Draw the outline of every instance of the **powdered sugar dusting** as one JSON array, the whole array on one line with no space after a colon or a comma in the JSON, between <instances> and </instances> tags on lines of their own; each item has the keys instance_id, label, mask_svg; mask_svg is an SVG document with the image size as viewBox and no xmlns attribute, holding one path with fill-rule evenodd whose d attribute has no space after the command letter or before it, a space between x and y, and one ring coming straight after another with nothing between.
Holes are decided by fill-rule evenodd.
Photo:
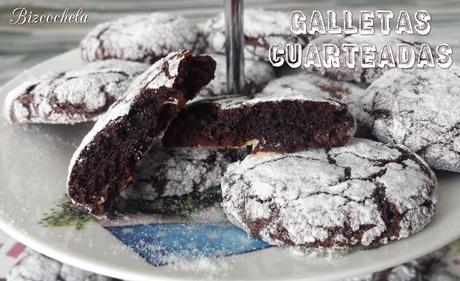
<instances>
[{"instance_id":1,"label":"powdered sugar dusting","mask_svg":"<svg viewBox=\"0 0 460 281\"><path fill-rule=\"evenodd\" d=\"M180 255L170 255L165 262L168 264L166 267L168 271L183 271L195 274L195 272L208 277L204 279L214 279L218 277L221 278L225 276L232 268L232 263L229 258L221 257L206 257L202 256L192 257Z\"/></svg>"},{"instance_id":2,"label":"powdered sugar dusting","mask_svg":"<svg viewBox=\"0 0 460 281\"><path fill-rule=\"evenodd\" d=\"M260 235L262 239L273 245L294 245L312 247L343 248L387 243L388 240L400 239L420 230L429 222L433 214L436 201L436 178L423 161L406 148L399 146L390 146L364 139L353 139L347 146L328 149L317 149L288 154L262 154L250 155L240 162L230 165L222 180L222 187L225 212L231 221L253 235ZM389 211L394 212L395 221L389 221L386 216Z\"/></svg>"},{"instance_id":3,"label":"powdered sugar dusting","mask_svg":"<svg viewBox=\"0 0 460 281\"><path fill-rule=\"evenodd\" d=\"M197 27L192 23L183 17L179 16L162 13L154 13L147 15L134 15L128 16L112 21L99 24L92 30L88 34L81 42L80 47L83 59L89 61L111 58L116 58L128 60L152 62L174 51L178 51L182 49L195 49L199 50L204 46L200 46L201 39Z\"/></svg>"},{"instance_id":4,"label":"powdered sugar dusting","mask_svg":"<svg viewBox=\"0 0 460 281\"><path fill-rule=\"evenodd\" d=\"M367 91L370 101L367 110L375 119L372 125L373 133L378 139L384 142L404 144L424 158L432 168L460 172L460 84L460 70L457 66L453 66L449 69L430 69L402 70L396 69L386 72L382 77L371 84Z\"/></svg>"},{"instance_id":5,"label":"powdered sugar dusting","mask_svg":"<svg viewBox=\"0 0 460 281\"><path fill-rule=\"evenodd\" d=\"M147 69L148 65L141 63L117 60L109 60L87 64L78 69L57 73L51 72L32 80L23 83L11 91L6 98L4 111L8 120L20 123L58 123L63 124L83 122L97 119L112 103L122 97L132 80Z\"/></svg>"},{"instance_id":6,"label":"powdered sugar dusting","mask_svg":"<svg viewBox=\"0 0 460 281\"><path fill-rule=\"evenodd\" d=\"M246 154L244 150L239 151L233 150L225 150L221 151L217 150L201 148L167 148L158 143L152 148L150 153L146 155L144 159L133 176L132 183L121 194L126 198L152 200L162 196L181 196L196 191L201 192L220 185L220 180L229 164L243 158Z\"/></svg>"}]
</instances>

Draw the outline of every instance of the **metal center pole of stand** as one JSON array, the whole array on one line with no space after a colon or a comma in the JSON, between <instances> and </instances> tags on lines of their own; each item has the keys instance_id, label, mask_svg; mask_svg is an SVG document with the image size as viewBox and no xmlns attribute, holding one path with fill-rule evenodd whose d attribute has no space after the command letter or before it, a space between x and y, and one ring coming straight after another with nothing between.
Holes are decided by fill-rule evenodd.
<instances>
[{"instance_id":1,"label":"metal center pole of stand","mask_svg":"<svg viewBox=\"0 0 460 281\"><path fill-rule=\"evenodd\" d=\"M227 93L231 95L234 94L240 94L244 86L244 44L243 21L243 0L224 0L226 37L226 66L227 74L226 72L227 84Z\"/></svg>"}]
</instances>

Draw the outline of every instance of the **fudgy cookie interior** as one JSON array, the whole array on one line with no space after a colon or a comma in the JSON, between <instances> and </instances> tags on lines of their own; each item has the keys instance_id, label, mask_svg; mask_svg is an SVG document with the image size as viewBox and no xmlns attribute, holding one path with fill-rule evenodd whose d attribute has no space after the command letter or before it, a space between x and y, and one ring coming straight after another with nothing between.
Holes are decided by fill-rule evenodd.
<instances>
[{"instance_id":1,"label":"fudgy cookie interior","mask_svg":"<svg viewBox=\"0 0 460 281\"><path fill-rule=\"evenodd\" d=\"M69 196L79 203L88 206L94 214L102 214L109 208L122 189L130 182L132 173L138 162L148 151L154 142L159 138L188 99L192 98L198 90L212 79L215 67L214 61L209 57L191 57L184 59L179 67L179 73L175 84L172 88L162 87L155 89L143 88L132 105L128 114L112 121L96 135L89 145L81 152L79 159L84 159L84 161L77 161L69 178ZM178 100L177 104L170 100ZM162 71L168 71L165 67Z\"/></svg>"},{"instance_id":2,"label":"fudgy cookie interior","mask_svg":"<svg viewBox=\"0 0 460 281\"><path fill-rule=\"evenodd\" d=\"M228 148L245 146L250 143L254 145L253 152L261 151L282 152L292 152L309 148L344 146L351 137L354 126L354 119L345 107L339 108L332 104L325 102L317 102L293 100L281 100L283 101L263 102L222 110L219 106L211 102L198 103L190 106L179 113L178 117L172 122L163 139L164 144L171 147L190 146Z\"/></svg>"}]
</instances>

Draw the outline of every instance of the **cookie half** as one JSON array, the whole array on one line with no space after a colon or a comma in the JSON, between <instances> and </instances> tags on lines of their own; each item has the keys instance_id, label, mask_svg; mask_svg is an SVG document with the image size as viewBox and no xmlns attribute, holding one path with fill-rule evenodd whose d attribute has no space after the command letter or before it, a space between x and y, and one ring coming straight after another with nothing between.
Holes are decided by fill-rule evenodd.
<instances>
[{"instance_id":1,"label":"cookie half","mask_svg":"<svg viewBox=\"0 0 460 281\"><path fill-rule=\"evenodd\" d=\"M39 123L70 124L95 120L108 109L110 105L123 96L133 79L145 71L150 66L142 63L117 60L113 59L99 62L90 63L77 69L56 73L48 73L38 78L25 82L9 92L5 100L5 116L11 123Z\"/></svg>"},{"instance_id":2,"label":"cookie half","mask_svg":"<svg viewBox=\"0 0 460 281\"><path fill-rule=\"evenodd\" d=\"M298 43L305 47L311 35L297 35L292 32L290 28L290 21L288 12L271 11L259 9L245 9L244 14L244 39L245 41L244 56L249 59L263 60L268 61L268 50L272 44L280 44L284 46L287 43ZM203 26L203 32L209 51L220 53L225 53L225 21L223 13L210 19Z\"/></svg>"},{"instance_id":3,"label":"cookie half","mask_svg":"<svg viewBox=\"0 0 460 281\"><path fill-rule=\"evenodd\" d=\"M100 118L91 131L85 137L72 158L69 169L68 184L68 194L76 203L84 206L96 215L103 214L111 205L116 196L127 186L131 179L133 171L137 163L162 136L170 122L185 105L186 101L194 97L197 92L212 79L215 68L215 62L209 56L192 56L190 49L170 54L156 63L134 81L128 90L127 95L112 106L108 112Z\"/></svg>"},{"instance_id":4,"label":"cookie half","mask_svg":"<svg viewBox=\"0 0 460 281\"><path fill-rule=\"evenodd\" d=\"M314 74L302 72L297 74L284 76L269 82L263 90L263 92L270 93L277 93L284 92L288 90L303 92L316 92L320 91L332 98L337 100L347 105L349 110L356 118L359 127L367 127L371 122L371 118L365 110L367 108L366 89L354 83L343 81L338 81Z\"/></svg>"},{"instance_id":5,"label":"cookie half","mask_svg":"<svg viewBox=\"0 0 460 281\"><path fill-rule=\"evenodd\" d=\"M350 81L366 84L370 84L382 75L387 70L391 69L387 67L382 68L377 66L372 68L363 68L361 65L361 56L359 51L355 53L355 60L356 64L354 68L346 68L346 54L341 49L341 44L356 44L361 47L364 44L372 44L376 46L375 59L377 63L384 45L388 45L392 48L395 60L398 53L398 44L403 44L408 45L415 50L416 62L422 43L409 40L408 39L392 35L385 35L379 33L372 35L362 35L358 34L348 35L326 35L320 36L310 42L311 44L315 44L318 49L320 57L324 58L324 53L323 44L332 44L337 46L340 51L339 59L340 63L340 67L336 68L312 67L312 71L335 80Z\"/></svg>"},{"instance_id":6,"label":"cookie half","mask_svg":"<svg viewBox=\"0 0 460 281\"><path fill-rule=\"evenodd\" d=\"M230 165L222 180L223 204L226 213L231 222L242 228L251 235L259 236L265 241L273 245L285 245L318 248L350 248L360 246L375 246L406 237L423 229L430 221L435 211L437 181L434 174L423 160L404 146L384 144L366 139L353 139L346 146L328 149L317 149L288 154L251 154L242 161Z\"/></svg>"},{"instance_id":7,"label":"cookie half","mask_svg":"<svg viewBox=\"0 0 460 281\"><path fill-rule=\"evenodd\" d=\"M184 49L194 50L198 52L202 50L204 41L195 25L183 17L164 13L154 13L146 15L132 15L111 21L102 23L93 28L80 43L81 57L87 61L103 60L113 58L152 63L172 52Z\"/></svg>"},{"instance_id":8,"label":"cookie half","mask_svg":"<svg viewBox=\"0 0 460 281\"><path fill-rule=\"evenodd\" d=\"M262 92L250 97L246 96L231 97L201 101L191 104L179 114L168 129L163 139L165 145L171 147L191 146L196 147L227 148L243 147L249 145L253 145L253 152L260 151L289 152L311 148L340 146L348 142L354 133L355 121L347 106L330 97L321 90L305 92L287 88L274 93Z\"/></svg>"},{"instance_id":9,"label":"cookie half","mask_svg":"<svg viewBox=\"0 0 460 281\"><path fill-rule=\"evenodd\" d=\"M371 84L367 91L367 95L371 98L368 111L373 117L372 131L375 137L384 142L403 144L424 158L432 168L456 172L460 172L460 70L458 66L453 66L449 69L422 69L404 70L396 69L386 72L382 77Z\"/></svg>"},{"instance_id":10,"label":"cookie half","mask_svg":"<svg viewBox=\"0 0 460 281\"><path fill-rule=\"evenodd\" d=\"M167 148L158 143L153 147L133 173L133 178L130 184L126 189L122 191L121 195L128 199L134 199L153 200L159 197L170 196L181 196L195 191L202 192L213 187L220 186L220 182L223 175L227 168L230 164L243 159L248 153L248 149L239 149L221 150L198 148Z\"/></svg>"}]
</instances>

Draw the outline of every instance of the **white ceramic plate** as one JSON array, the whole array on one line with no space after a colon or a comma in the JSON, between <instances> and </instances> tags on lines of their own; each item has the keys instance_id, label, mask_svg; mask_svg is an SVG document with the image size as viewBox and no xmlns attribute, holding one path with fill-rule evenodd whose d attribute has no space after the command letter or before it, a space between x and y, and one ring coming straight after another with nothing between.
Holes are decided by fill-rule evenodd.
<instances>
[{"instance_id":1,"label":"white ceramic plate","mask_svg":"<svg viewBox=\"0 0 460 281\"><path fill-rule=\"evenodd\" d=\"M65 181L68 163L73 152L85 133L90 128L90 124L70 126L11 126L2 119L0 125L0 227L10 235L29 246L51 257L81 268L121 279L126 279L139 281L148 280L194 279L201 280L213 277L226 280L335 280L380 270L405 262L430 252L460 237L460 175L441 178L439 190L440 196L437 212L433 220L425 230L409 238L372 250L360 251L338 258L329 259L295 256L285 249L273 248L214 260L211 266L154 267L149 265L97 223L92 222L79 231L70 227L46 228L38 224L44 213L50 210L65 191ZM58 56L32 68L13 79L0 90L0 96L2 101L8 91L25 79L40 75L47 71L59 71L82 65L78 51L74 50Z\"/></svg>"}]
</instances>

